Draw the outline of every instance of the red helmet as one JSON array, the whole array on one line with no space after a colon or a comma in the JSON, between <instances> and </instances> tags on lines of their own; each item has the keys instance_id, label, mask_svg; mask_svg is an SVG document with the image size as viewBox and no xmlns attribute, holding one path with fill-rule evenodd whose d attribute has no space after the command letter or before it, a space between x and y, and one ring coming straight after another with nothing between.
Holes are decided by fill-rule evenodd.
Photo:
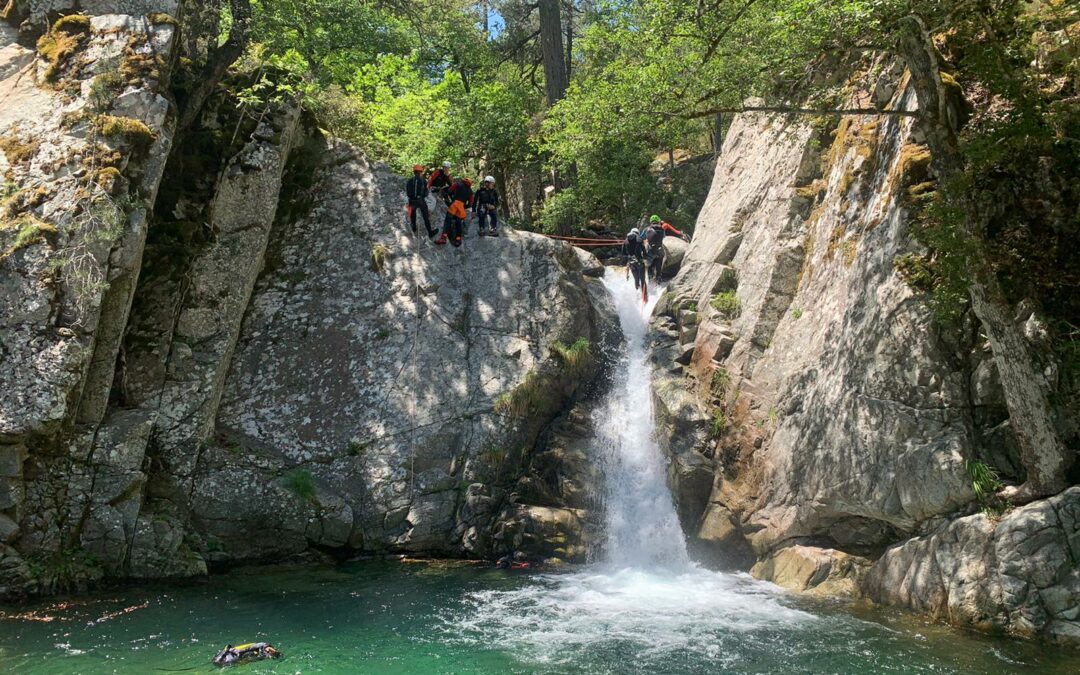
<instances>
[{"instance_id":1,"label":"red helmet","mask_svg":"<svg viewBox=\"0 0 1080 675\"><path fill-rule=\"evenodd\" d=\"M418 164L413 166L413 171L416 172L420 172L422 173L425 169L426 168L422 165Z\"/></svg>"},{"instance_id":2,"label":"red helmet","mask_svg":"<svg viewBox=\"0 0 1080 675\"><path fill-rule=\"evenodd\" d=\"M463 182L467 187L471 187L472 185L472 181L466 178L464 180L463 178Z\"/></svg>"}]
</instances>

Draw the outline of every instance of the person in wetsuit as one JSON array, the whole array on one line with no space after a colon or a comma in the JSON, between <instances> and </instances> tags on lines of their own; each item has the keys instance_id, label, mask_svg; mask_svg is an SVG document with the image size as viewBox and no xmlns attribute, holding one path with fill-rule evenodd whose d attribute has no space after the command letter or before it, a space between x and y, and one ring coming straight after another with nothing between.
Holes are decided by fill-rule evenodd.
<instances>
[{"instance_id":1,"label":"person in wetsuit","mask_svg":"<svg viewBox=\"0 0 1080 675\"><path fill-rule=\"evenodd\" d=\"M451 165L449 161L445 161L440 168L433 171L428 180L428 190L440 196L448 206L451 202L449 191L453 181L450 171Z\"/></svg>"},{"instance_id":2,"label":"person in wetsuit","mask_svg":"<svg viewBox=\"0 0 1080 675\"><path fill-rule=\"evenodd\" d=\"M470 180L465 177L454 182L448 193L451 200L444 222L443 232L434 242L439 245L443 245L449 242L456 247L462 245L465 221L468 216L468 208L472 205L473 197Z\"/></svg>"},{"instance_id":3,"label":"person in wetsuit","mask_svg":"<svg viewBox=\"0 0 1080 675\"><path fill-rule=\"evenodd\" d=\"M417 234L417 210L422 215L429 238L434 236L439 232L432 228L427 200L429 192L428 184L423 175L425 166L416 164L413 168L413 177L406 182L407 207L410 226L413 234Z\"/></svg>"},{"instance_id":4,"label":"person in wetsuit","mask_svg":"<svg viewBox=\"0 0 1080 675\"><path fill-rule=\"evenodd\" d=\"M489 175L484 178L480 188L476 193L474 203L474 211L477 215L478 219L479 236L498 236L498 222L497 209L500 202L499 195L494 186L494 177ZM490 227L487 226L490 218Z\"/></svg>"},{"instance_id":5,"label":"person in wetsuit","mask_svg":"<svg viewBox=\"0 0 1080 675\"><path fill-rule=\"evenodd\" d=\"M641 290L643 301L647 302L648 296L645 257L645 249L640 232L637 228L633 228L627 235L622 245L622 253L626 258L626 263L634 278L635 288Z\"/></svg>"},{"instance_id":6,"label":"person in wetsuit","mask_svg":"<svg viewBox=\"0 0 1080 675\"><path fill-rule=\"evenodd\" d=\"M213 664L219 666L228 666L250 661L280 658L283 654L267 642L258 642L236 646L228 645L215 656Z\"/></svg>"},{"instance_id":7,"label":"person in wetsuit","mask_svg":"<svg viewBox=\"0 0 1080 675\"><path fill-rule=\"evenodd\" d=\"M688 236L668 223L661 220L659 216L654 214L650 218L650 224L641 236L645 247L645 255L648 274L656 284L661 280L662 269L666 252L663 246L664 238L668 233L679 237L686 241L690 241Z\"/></svg>"}]
</instances>

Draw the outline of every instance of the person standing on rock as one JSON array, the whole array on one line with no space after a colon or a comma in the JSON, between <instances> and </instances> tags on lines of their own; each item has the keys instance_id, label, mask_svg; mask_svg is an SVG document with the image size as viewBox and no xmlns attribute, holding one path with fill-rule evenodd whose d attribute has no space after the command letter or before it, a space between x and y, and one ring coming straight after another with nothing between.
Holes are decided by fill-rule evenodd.
<instances>
[{"instance_id":1,"label":"person standing on rock","mask_svg":"<svg viewBox=\"0 0 1080 675\"><path fill-rule=\"evenodd\" d=\"M428 184L424 177L424 166L419 164L413 166L413 177L406 181L407 210L410 225L413 235L417 234L417 210L422 215L429 238L435 237L438 231L432 228L427 199L429 192Z\"/></svg>"},{"instance_id":2,"label":"person standing on rock","mask_svg":"<svg viewBox=\"0 0 1080 675\"><path fill-rule=\"evenodd\" d=\"M626 259L626 264L634 279L635 288L641 290L643 302L648 302L647 280L645 271L644 248L640 235L640 231L634 227L627 235L622 245L622 252Z\"/></svg>"},{"instance_id":3,"label":"person standing on rock","mask_svg":"<svg viewBox=\"0 0 1080 675\"><path fill-rule=\"evenodd\" d=\"M685 241L690 241L688 236L668 223L664 221L654 213L650 218L650 224L642 236L644 246L648 272L655 284L660 281L665 255L663 243L666 234L672 234L681 238Z\"/></svg>"},{"instance_id":4,"label":"person standing on rock","mask_svg":"<svg viewBox=\"0 0 1080 675\"><path fill-rule=\"evenodd\" d=\"M500 202L498 193L494 186L494 177L489 175L484 178L480 188L476 193L474 203L474 211L477 215L478 221L479 236L498 236L498 224L497 209ZM488 227L488 219L490 219L490 227Z\"/></svg>"},{"instance_id":5,"label":"person standing on rock","mask_svg":"<svg viewBox=\"0 0 1080 675\"><path fill-rule=\"evenodd\" d=\"M453 181L450 171L451 164L449 161L445 161L440 168L433 171L428 181L428 187L430 191L438 195L449 205L451 201L449 194L449 190Z\"/></svg>"},{"instance_id":6,"label":"person standing on rock","mask_svg":"<svg viewBox=\"0 0 1080 675\"><path fill-rule=\"evenodd\" d=\"M444 221L443 232L435 242L439 245L444 245L449 241L455 248L462 245L465 221L468 216L468 210L473 202L473 195L470 179L462 178L453 183L448 193L451 201Z\"/></svg>"}]
</instances>

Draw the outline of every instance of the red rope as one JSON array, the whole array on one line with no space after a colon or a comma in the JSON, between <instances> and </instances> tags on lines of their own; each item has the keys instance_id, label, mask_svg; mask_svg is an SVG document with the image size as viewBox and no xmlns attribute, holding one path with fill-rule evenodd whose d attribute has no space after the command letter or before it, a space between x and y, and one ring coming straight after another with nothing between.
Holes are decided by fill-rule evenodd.
<instances>
[{"instance_id":1,"label":"red rope","mask_svg":"<svg viewBox=\"0 0 1080 675\"><path fill-rule=\"evenodd\" d=\"M608 239L594 238L576 237L553 235L543 235L553 239L578 242L592 242L603 243L607 245L621 245L621 240L617 239Z\"/></svg>"}]
</instances>

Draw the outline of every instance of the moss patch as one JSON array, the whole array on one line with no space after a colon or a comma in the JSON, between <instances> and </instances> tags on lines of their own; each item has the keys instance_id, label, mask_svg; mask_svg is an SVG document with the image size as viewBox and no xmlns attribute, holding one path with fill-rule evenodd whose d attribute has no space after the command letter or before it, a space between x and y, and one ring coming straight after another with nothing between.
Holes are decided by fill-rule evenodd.
<instances>
[{"instance_id":1,"label":"moss patch","mask_svg":"<svg viewBox=\"0 0 1080 675\"><path fill-rule=\"evenodd\" d=\"M33 138L27 141L23 141L18 137L14 135L0 137L0 151L3 151L9 163L13 166L29 162L37 153L40 147L40 140Z\"/></svg>"},{"instance_id":2,"label":"moss patch","mask_svg":"<svg viewBox=\"0 0 1080 675\"><path fill-rule=\"evenodd\" d=\"M541 376L534 370L530 370L523 381L511 391L500 395L495 402L495 410L502 414L517 417L522 417L539 412L545 408L549 398L546 393L546 384Z\"/></svg>"},{"instance_id":3,"label":"moss patch","mask_svg":"<svg viewBox=\"0 0 1080 675\"><path fill-rule=\"evenodd\" d=\"M165 25L178 26L177 20L170 14L163 12L153 12L146 15L149 22L153 25Z\"/></svg>"},{"instance_id":4,"label":"moss patch","mask_svg":"<svg viewBox=\"0 0 1080 675\"><path fill-rule=\"evenodd\" d=\"M100 115L95 120L95 124L102 135L108 137L119 137L130 143L137 148L146 149L156 140L157 136L146 124L139 120L131 118L108 115Z\"/></svg>"},{"instance_id":5,"label":"moss patch","mask_svg":"<svg viewBox=\"0 0 1080 675\"><path fill-rule=\"evenodd\" d=\"M90 31L90 18L82 15L69 15L59 19L47 33L41 36L37 43L37 51L48 63L44 76L47 82L55 83L59 80L59 76L70 62L72 57L82 46Z\"/></svg>"},{"instance_id":6,"label":"moss patch","mask_svg":"<svg viewBox=\"0 0 1080 675\"><path fill-rule=\"evenodd\" d=\"M15 231L14 241L0 253L0 262L4 262L18 251L33 245L46 242L48 237L57 235L56 227L31 215L24 215L8 223L0 223L0 230L9 232Z\"/></svg>"},{"instance_id":7,"label":"moss patch","mask_svg":"<svg viewBox=\"0 0 1080 675\"><path fill-rule=\"evenodd\" d=\"M14 191L0 200L0 222L13 220L20 215L42 204L49 196L48 190L42 186L34 190L26 189Z\"/></svg>"}]
</instances>

